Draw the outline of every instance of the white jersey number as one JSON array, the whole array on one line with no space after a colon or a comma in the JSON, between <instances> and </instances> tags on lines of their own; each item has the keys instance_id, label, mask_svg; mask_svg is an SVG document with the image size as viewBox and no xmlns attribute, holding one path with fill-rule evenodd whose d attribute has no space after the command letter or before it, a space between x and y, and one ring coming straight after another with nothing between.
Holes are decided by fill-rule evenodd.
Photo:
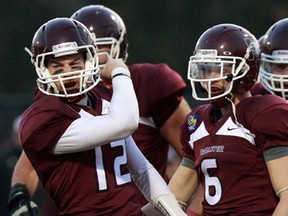
<instances>
[{"instance_id":1,"label":"white jersey number","mask_svg":"<svg viewBox=\"0 0 288 216\"><path fill-rule=\"evenodd\" d=\"M213 168L217 168L216 159L206 159L202 161L201 165L201 169L204 175L205 179L205 198L207 202L211 205L214 205L218 203L221 197L222 193L222 189L221 184L218 177L212 176L210 176L207 170ZM211 194L209 189L211 189L211 187L213 188L215 193Z\"/></svg>"},{"instance_id":2,"label":"white jersey number","mask_svg":"<svg viewBox=\"0 0 288 216\"><path fill-rule=\"evenodd\" d=\"M122 174L121 173L120 166L127 163L127 159L125 147L125 143L124 139L119 141L113 142L110 144L112 148L121 146L123 149L123 155L117 156L114 161L114 174L117 185L121 185L126 183L131 182L131 177L130 173ZM99 190L106 190L107 188L107 183L105 171L104 166L104 162L101 146L95 148L96 160L96 168L97 176L99 184Z\"/></svg>"}]
</instances>

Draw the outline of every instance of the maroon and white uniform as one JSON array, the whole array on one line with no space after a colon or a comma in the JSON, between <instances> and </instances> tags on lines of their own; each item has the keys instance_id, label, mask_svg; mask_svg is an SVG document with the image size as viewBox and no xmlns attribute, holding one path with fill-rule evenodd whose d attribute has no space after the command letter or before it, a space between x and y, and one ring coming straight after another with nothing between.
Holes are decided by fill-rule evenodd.
<instances>
[{"instance_id":1,"label":"maroon and white uniform","mask_svg":"<svg viewBox=\"0 0 288 216\"><path fill-rule=\"evenodd\" d=\"M95 149L73 153L56 155L51 153L51 150L70 124L76 119L80 118L82 113L94 115L100 115L104 112L108 102L102 99L97 91L92 91L96 101L96 110L87 108L88 107L65 102L58 97L42 95L36 99L32 106L25 113L21 124L20 135L24 150L38 174L44 188L48 190L51 197L54 200L60 211L60 215L140 215L140 205L136 203L133 197L135 189L131 180L127 165L127 158L125 152L125 147L127 140L119 141L97 147ZM101 128L95 128L95 130L101 130Z\"/></svg>"},{"instance_id":2,"label":"maroon and white uniform","mask_svg":"<svg viewBox=\"0 0 288 216\"><path fill-rule=\"evenodd\" d=\"M167 156L169 147L169 143L161 136L160 129L166 121L176 109L183 97L186 86L185 82L180 75L165 64L150 64L146 63L144 64L132 64L129 68L139 107L140 120L138 129L132 135L138 147L145 156L161 175L161 176L167 180L165 173L167 165ZM140 192L141 203L145 205L146 201Z\"/></svg>"},{"instance_id":3,"label":"maroon and white uniform","mask_svg":"<svg viewBox=\"0 0 288 216\"><path fill-rule=\"evenodd\" d=\"M158 206L160 202L165 205L167 201L174 203L174 207L170 208L171 212L181 210L165 182L154 168L141 153L131 136L121 139L116 139L112 136L122 136L113 134L113 130L117 131L121 124L113 125L119 114L116 110L121 103L121 110L126 108L126 102L121 102L124 91L117 91L113 99L113 107L109 102L110 95L103 86L99 85L77 104L71 103L57 97L44 95L40 93L36 94L35 101L24 113L20 125L20 140L26 154L37 173L44 187L55 202L60 211L60 215L142 215L141 206L134 197L135 191L133 180L151 204ZM129 80L122 75L122 83ZM89 100L92 109L85 106ZM128 99L123 101L134 102ZM108 144L105 140L111 140ZM131 111L130 115L135 116Z\"/></svg>"},{"instance_id":4,"label":"maroon and white uniform","mask_svg":"<svg viewBox=\"0 0 288 216\"><path fill-rule=\"evenodd\" d=\"M165 175L167 160L167 155L169 144L161 135L159 130L176 109L183 97L186 85L181 76L170 68L165 64L135 64L130 66L129 67L132 81L137 98L139 107L140 121L138 129L133 133L133 137L141 151L163 177Z\"/></svg>"},{"instance_id":5,"label":"maroon and white uniform","mask_svg":"<svg viewBox=\"0 0 288 216\"><path fill-rule=\"evenodd\" d=\"M82 118L88 113L96 116L106 112L112 93L98 84L93 92L96 110L90 109L85 106L68 103L57 97L38 94L33 105L25 113L21 125L20 135L24 150L38 174L41 181L60 210L62 215L67 214L88 215L139 215L140 211L139 199L146 203L147 201L139 190L135 191L135 184L131 180L126 162L125 147L128 141L124 140L118 144L106 144L92 150L74 153L55 155L51 151L59 139L75 119ZM138 99L141 104L140 113L150 121L140 121L140 127L133 135L142 149L150 149L150 156L155 156L150 162L154 162L164 176L167 162L168 143L161 137L159 129L174 111L181 100L185 88L185 84L179 75L163 64L159 65L139 64L130 67L131 75ZM166 90L143 84L148 82L151 78L165 83ZM146 198L157 197L145 184L149 181L135 180L146 189ZM157 187L163 187L158 191L158 195L164 191L168 193L159 180ZM145 160L138 157L139 155L134 153L137 163L143 164ZM76 158L80 161L76 164L66 162ZM80 186L82 194L77 194ZM116 173L120 179L117 184ZM148 92L147 87L150 91L154 87L154 91ZM162 111L169 105L169 109ZM155 177L150 179L155 182ZM90 196L85 196L89 191ZM136 193L138 198L133 197ZM96 207L91 210L91 206ZM159 154L155 155L156 150ZM163 158L160 162L159 157Z\"/></svg>"},{"instance_id":6,"label":"maroon and white uniform","mask_svg":"<svg viewBox=\"0 0 288 216\"><path fill-rule=\"evenodd\" d=\"M238 121L241 125L237 125L232 111L221 119L217 120L216 108L209 104L196 107L187 117L181 126L181 140L184 153L183 165L196 170L204 190L203 215L272 215L278 201L271 184L265 161L288 155L287 151L288 143L288 109L287 102L281 98L271 95L256 95L240 102L236 107L236 114Z\"/></svg>"}]
</instances>

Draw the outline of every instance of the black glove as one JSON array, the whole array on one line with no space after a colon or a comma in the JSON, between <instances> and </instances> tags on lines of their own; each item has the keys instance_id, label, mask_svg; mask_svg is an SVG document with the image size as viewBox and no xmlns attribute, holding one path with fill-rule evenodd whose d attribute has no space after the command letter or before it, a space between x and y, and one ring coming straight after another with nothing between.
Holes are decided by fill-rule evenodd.
<instances>
[{"instance_id":1,"label":"black glove","mask_svg":"<svg viewBox=\"0 0 288 216\"><path fill-rule=\"evenodd\" d=\"M16 184L11 188L8 202L7 209L10 210L11 216L39 216L39 212L37 204L36 204L32 201L29 193L26 186L23 184Z\"/></svg>"}]
</instances>

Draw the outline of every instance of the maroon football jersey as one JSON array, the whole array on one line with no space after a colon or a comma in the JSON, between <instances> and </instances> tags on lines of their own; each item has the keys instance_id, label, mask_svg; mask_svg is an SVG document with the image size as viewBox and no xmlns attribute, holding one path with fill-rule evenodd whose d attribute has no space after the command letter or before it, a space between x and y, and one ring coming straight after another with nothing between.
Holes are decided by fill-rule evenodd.
<instances>
[{"instance_id":1,"label":"maroon football jersey","mask_svg":"<svg viewBox=\"0 0 288 216\"><path fill-rule=\"evenodd\" d=\"M144 155L156 169L162 177L166 178L165 173L167 165L167 156L169 147L169 143L162 137L159 130L161 127L177 108L183 96L186 86L185 82L179 74L171 69L168 65L164 64L135 64L128 67L131 73L131 77L139 105L140 123L138 128L132 135L138 147ZM142 205L148 202L146 200L139 191L139 198L141 201Z\"/></svg>"},{"instance_id":2,"label":"maroon football jersey","mask_svg":"<svg viewBox=\"0 0 288 216\"><path fill-rule=\"evenodd\" d=\"M79 112L81 109L93 115L100 115L102 111L102 98L109 98L110 95L103 95L104 90L101 86L97 86L102 89L98 91L92 91L96 99L96 110L74 104L66 103L60 98L54 96L40 95L38 94L33 104L24 113L20 126L20 139L26 154L37 172L42 184L56 204L60 211L60 215L117 215L121 216L126 215L142 215L139 203L137 203L133 197L135 193L135 188L130 175L126 162L127 160L125 152L125 140L121 140L104 145L91 150L75 153L56 155L51 153L51 149L57 142L70 124L76 119L80 117ZM95 130L101 130L101 128L95 128ZM97 92L102 92L100 96Z\"/></svg>"},{"instance_id":3,"label":"maroon football jersey","mask_svg":"<svg viewBox=\"0 0 288 216\"><path fill-rule=\"evenodd\" d=\"M250 90L251 94L254 95L259 94L263 95L268 94L272 94L267 90L266 90L262 83L258 82L259 83L254 84Z\"/></svg>"},{"instance_id":4,"label":"maroon football jersey","mask_svg":"<svg viewBox=\"0 0 288 216\"><path fill-rule=\"evenodd\" d=\"M287 138L288 136L288 107L286 101L279 97L271 95L258 95L246 99L240 102L236 107L236 112L237 120L242 126L235 124L236 120L232 112L224 116L218 121L213 119L211 113L215 111L215 107L209 104L199 106L192 111L187 117L181 126L181 140L184 153L184 157L189 159L195 162L194 166L199 176L200 181L204 189L203 215L272 215L277 204L278 200L272 187L269 176L263 156L263 152L269 148L281 146L288 146Z\"/></svg>"}]
</instances>

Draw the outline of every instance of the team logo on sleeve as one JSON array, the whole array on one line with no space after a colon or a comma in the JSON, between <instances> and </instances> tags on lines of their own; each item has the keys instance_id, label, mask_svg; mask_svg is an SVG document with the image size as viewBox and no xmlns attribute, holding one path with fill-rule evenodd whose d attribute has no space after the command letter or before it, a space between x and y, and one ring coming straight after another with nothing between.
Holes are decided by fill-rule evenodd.
<instances>
[{"instance_id":1,"label":"team logo on sleeve","mask_svg":"<svg viewBox=\"0 0 288 216\"><path fill-rule=\"evenodd\" d=\"M191 115L193 116L189 116L187 122L188 126L188 130L191 131L195 130L195 128L197 123L198 117L199 119L198 115Z\"/></svg>"}]
</instances>

